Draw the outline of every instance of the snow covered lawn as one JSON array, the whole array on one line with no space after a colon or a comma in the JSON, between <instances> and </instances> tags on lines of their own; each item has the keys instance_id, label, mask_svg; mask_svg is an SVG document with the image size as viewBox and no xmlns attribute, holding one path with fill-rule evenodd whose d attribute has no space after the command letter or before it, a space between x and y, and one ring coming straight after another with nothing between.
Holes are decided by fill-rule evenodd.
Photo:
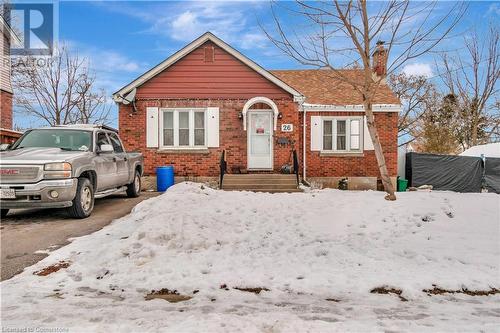
<instances>
[{"instance_id":1,"label":"snow covered lawn","mask_svg":"<svg viewBox=\"0 0 500 333\"><path fill-rule=\"evenodd\" d=\"M461 194L446 192L416 192L400 193L397 202L384 201L382 192L352 192L333 190L312 191L307 193L277 194L215 191L199 184L183 183L172 187L163 195L140 203L131 214L95 233L75 240L10 280L2 282L2 328L42 327L47 328L69 328L70 332L89 331L109 332L128 331L252 332L361 331L497 331L500 326L500 294L485 296L471 296L460 293L430 296L422 290L437 287L448 290L500 290L500 196L495 194ZM174 304L162 299L144 300L147 293L164 287L191 298ZM402 290L402 295L370 293L377 286ZM45 276L32 274L59 262L62 269ZM258 294L233 288L269 288Z\"/></svg>"}]
</instances>

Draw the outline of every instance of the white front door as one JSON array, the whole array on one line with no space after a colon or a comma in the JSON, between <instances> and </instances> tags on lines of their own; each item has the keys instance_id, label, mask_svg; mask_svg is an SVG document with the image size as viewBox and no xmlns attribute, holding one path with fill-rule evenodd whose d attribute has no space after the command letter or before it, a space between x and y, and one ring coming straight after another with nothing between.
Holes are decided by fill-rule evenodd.
<instances>
[{"instance_id":1,"label":"white front door","mask_svg":"<svg viewBox=\"0 0 500 333\"><path fill-rule=\"evenodd\" d=\"M273 119L271 111L253 111L248 113L248 121L249 125L247 126L248 150L248 169L273 169L273 159L272 155L273 151L273 143L272 136L273 126L272 125Z\"/></svg>"}]
</instances>

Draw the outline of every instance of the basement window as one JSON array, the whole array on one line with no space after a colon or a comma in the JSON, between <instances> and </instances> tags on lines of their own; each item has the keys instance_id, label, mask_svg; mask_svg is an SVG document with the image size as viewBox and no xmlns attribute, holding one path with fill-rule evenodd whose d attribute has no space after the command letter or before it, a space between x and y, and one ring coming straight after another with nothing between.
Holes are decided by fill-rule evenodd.
<instances>
[{"instance_id":1,"label":"basement window","mask_svg":"<svg viewBox=\"0 0 500 333\"><path fill-rule=\"evenodd\" d=\"M162 109L160 123L162 127L160 132L162 148L180 148L184 149L189 148L205 148L207 140L206 135L206 114L205 109Z\"/></svg>"},{"instance_id":2,"label":"basement window","mask_svg":"<svg viewBox=\"0 0 500 333\"><path fill-rule=\"evenodd\" d=\"M330 152L358 152L362 151L361 143L362 117L323 117L323 151Z\"/></svg>"}]
</instances>

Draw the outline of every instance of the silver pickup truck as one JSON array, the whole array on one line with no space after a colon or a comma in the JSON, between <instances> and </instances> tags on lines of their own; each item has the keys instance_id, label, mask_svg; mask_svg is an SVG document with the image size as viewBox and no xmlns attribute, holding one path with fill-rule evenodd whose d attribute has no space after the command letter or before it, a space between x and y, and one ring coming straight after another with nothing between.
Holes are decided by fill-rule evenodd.
<instances>
[{"instance_id":1,"label":"silver pickup truck","mask_svg":"<svg viewBox=\"0 0 500 333\"><path fill-rule=\"evenodd\" d=\"M10 209L23 208L58 208L67 207L70 215L76 218L87 218L94 208L94 200L118 192L125 191L130 198L139 196L141 188L141 177L143 170L143 156L139 153L126 153L116 130L106 126L86 125L69 125L28 130L16 142L0 152L0 200L1 216L5 217Z\"/></svg>"}]
</instances>

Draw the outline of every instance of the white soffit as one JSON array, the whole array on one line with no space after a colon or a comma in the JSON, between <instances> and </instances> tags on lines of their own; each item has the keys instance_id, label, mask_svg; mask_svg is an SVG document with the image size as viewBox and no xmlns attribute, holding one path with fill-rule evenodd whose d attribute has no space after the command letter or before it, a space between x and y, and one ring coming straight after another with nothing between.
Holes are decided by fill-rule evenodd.
<instances>
[{"instance_id":1,"label":"white soffit","mask_svg":"<svg viewBox=\"0 0 500 333\"><path fill-rule=\"evenodd\" d=\"M364 112L364 105L329 105L315 104L303 103L301 110L310 111L338 112ZM373 104L373 112L398 112L402 111L402 106L398 104Z\"/></svg>"}]
</instances>

